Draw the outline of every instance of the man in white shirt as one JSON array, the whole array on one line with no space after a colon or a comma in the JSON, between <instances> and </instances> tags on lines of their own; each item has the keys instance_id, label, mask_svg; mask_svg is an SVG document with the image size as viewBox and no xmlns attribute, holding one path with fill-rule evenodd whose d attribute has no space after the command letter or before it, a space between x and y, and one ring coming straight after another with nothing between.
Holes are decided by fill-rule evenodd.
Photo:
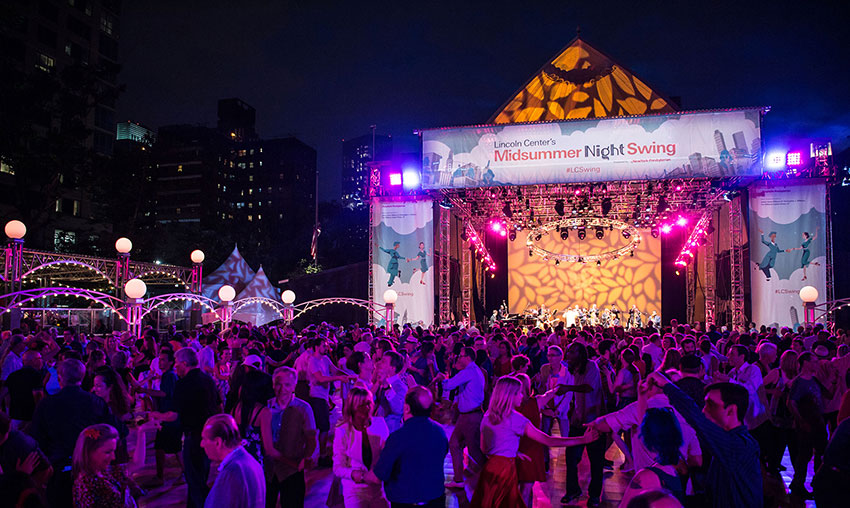
<instances>
[{"instance_id":1,"label":"man in white shirt","mask_svg":"<svg viewBox=\"0 0 850 508\"><path fill-rule=\"evenodd\" d=\"M642 349L642 354L649 354L653 363L652 370L655 370L663 364L664 354L664 350L660 347L661 338L660 334L656 333L649 336L649 344L646 344Z\"/></svg>"}]
</instances>

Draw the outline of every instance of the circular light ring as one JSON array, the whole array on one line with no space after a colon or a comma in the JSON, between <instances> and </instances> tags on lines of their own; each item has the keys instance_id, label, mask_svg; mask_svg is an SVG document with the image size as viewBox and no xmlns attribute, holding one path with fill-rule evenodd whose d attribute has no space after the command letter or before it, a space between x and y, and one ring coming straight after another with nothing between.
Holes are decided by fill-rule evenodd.
<instances>
[{"instance_id":1,"label":"circular light ring","mask_svg":"<svg viewBox=\"0 0 850 508\"><path fill-rule=\"evenodd\" d=\"M641 242L641 235L638 229L628 223L614 219L602 217L577 217L573 218L566 218L546 223L530 230L526 241L526 245L531 253L539 256L546 260L551 260L567 262L582 262L586 263L611 260L628 255L638 247ZM553 252L536 245L534 238L562 228L592 228L598 226L622 232L627 231L630 235L628 244L617 249L597 254L582 255Z\"/></svg>"}]
</instances>

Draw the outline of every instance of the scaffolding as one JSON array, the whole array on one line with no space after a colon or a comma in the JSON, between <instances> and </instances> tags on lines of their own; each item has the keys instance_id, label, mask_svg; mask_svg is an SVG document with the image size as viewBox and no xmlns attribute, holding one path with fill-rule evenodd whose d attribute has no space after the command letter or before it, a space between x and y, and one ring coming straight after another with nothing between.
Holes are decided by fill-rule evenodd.
<instances>
[{"instance_id":1,"label":"scaffolding","mask_svg":"<svg viewBox=\"0 0 850 508\"><path fill-rule=\"evenodd\" d=\"M704 291L705 319L706 327L715 324L716 304L716 275L715 271L716 267L715 244L715 232L706 235L705 240L705 245L703 251L704 273Z\"/></svg>"},{"instance_id":2,"label":"scaffolding","mask_svg":"<svg viewBox=\"0 0 850 508\"><path fill-rule=\"evenodd\" d=\"M746 325L744 283L744 234L743 227L742 196L738 195L731 200L728 207L730 235L731 239L730 258L732 325L735 330L742 330Z\"/></svg>"},{"instance_id":3,"label":"scaffolding","mask_svg":"<svg viewBox=\"0 0 850 508\"><path fill-rule=\"evenodd\" d=\"M438 259L438 324L443 325L450 324L451 318L450 268L450 245L451 223L451 209L441 206L438 207L439 215L438 251L437 255Z\"/></svg>"}]
</instances>

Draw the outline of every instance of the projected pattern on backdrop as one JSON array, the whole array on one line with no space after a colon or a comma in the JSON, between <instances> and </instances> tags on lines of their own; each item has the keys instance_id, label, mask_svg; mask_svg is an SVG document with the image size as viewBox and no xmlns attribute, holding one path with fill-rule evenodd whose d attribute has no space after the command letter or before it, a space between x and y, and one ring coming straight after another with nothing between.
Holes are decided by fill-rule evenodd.
<instances>
[{"instance_id":1,"label":"projected pattern on backdrop","mask_svg":"<svg viewBox=\"0 0 850 508\"><path fill-rule=\"evenodd\" d=\"M545 261L539 256L529 257L525 244L527 235L523 230L514 242L508 242L509 286L509 305L511 313L520 313L529 308L545 304L547 308L562 311L577 304L588 308L595 303L599 307L615 305L622 311L636 305L642 312L661 311L661 250L660 239L651 238L648 231L642 232L642 240L632 257L625 257L601 264L562 263L556 266L552 261ZM606 230L603 240L596 240L593 230L589 230L585 241L578 242L575 231L570 231L570 237L565 243L556 232L544 236L538 244L549 251L576 253L581 243L581 254L592 254L613 250L627 243L619 234L612 235Z\"/></svg>"}]
</instances>

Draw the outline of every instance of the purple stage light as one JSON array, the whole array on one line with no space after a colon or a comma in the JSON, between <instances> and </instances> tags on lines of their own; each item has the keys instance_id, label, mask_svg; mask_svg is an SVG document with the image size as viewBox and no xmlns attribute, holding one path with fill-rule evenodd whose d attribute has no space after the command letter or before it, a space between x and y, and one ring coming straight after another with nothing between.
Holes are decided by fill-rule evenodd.
<instances>
[{"instance_id":1,"label":"purple stage light","mask_svg":"<svg viewBox=\"0 0 850 508\"><path fill-rule=\"evenodd\" d=\"M669 224L663 224L660 229L663 234L669 234L672 230L672 226Z\"/></svg>"},{"instance_id":2,"label":"purple stage light","mask_svg":"<svg viewBox=\"0 0 850 508\"><path fill-rule=\"evenodd\" d=\"M685 227L688 223L688 219L685 217L681 216L677 219L676 224L679 226Z\"/></svg>"},{"instance_id":3,"label":"purple stage light","mask_svg":"<svg viewBox=\"0 0 850 508\"><path fill-rule=\"evenodd\" d=\"M503 229L499 231L500 235L500 236L505 237L507 236L507 232Z\"/></svg>"},{"instance_id":4,"label":"purple stage light","mask_svg":"<svg viewBox=\"0 0 850 508\"><path fill-rule=\"evenodd\" d=\"M802 163L802 152L788 152L786 158L786 162L787 166L800 166Z\"/></svg>"},{"instance_id":5,"label":"purple stage light","mask_svg":"<svg viewBox=\"0 0 850 508\"><path fill-rule=\"evenodd\" d=\"M398 186L402 185L402 174L400 173L391 173L389 176L389 181L391 186Z\"/></svg>"}]
</instances>

